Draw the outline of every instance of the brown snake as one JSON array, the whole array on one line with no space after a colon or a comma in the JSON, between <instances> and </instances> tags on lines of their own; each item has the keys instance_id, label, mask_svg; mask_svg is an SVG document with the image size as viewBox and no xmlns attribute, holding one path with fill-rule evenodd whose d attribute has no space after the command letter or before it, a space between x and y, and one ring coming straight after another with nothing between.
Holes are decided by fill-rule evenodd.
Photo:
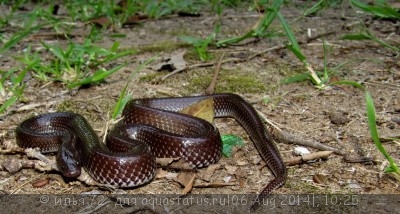
<instances>
[{"instance_id":1,"label":"brown snake","mask_svg":"<svg viewBox=\"0 0 400 214\"><path fill-rule=\"evenodd\" d=\"M241 124L251 138L263 159L276 177L260 192L258 199L264 198L273 190L283 185L286 180L286 168L278 151L254 108L238 95L232 94L215 94L213 95L188 97L145 99L132 100L128 103L123 112L123 119L107 137L107 145L102 144L94 131L87 121L80 115L72 113L52 113L40 115L24 121L16 128L16 137L18 146L26 148L39 147L42 152L57 152L56 158L58 167L65 177L76 177L80 175L81 165L99 183L122 187L131 187L141 185L152 180L156 172L155 157L181 157L194 167L205 167L220 160L222 145L218 128L204 120L177 112L184 108L208 98L212 98L215 113L215 117L233 117ZM252 209L256 208L259 204L254 203Z\"/></svg>"}]
</instances>

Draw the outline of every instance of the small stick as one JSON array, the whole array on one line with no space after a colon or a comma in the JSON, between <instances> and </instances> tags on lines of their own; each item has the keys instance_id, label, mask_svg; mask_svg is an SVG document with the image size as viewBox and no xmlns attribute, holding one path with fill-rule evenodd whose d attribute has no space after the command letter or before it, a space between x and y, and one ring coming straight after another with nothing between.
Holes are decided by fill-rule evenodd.
<instances>
[{"instance_id":1,"label":"small stick","mask_svg":"<svg viewBox=\"0 0 400 214\"><path fill-rule=\"evenodd\" d=\"M220 70L224 56L225 56L225 52L223 52L219 57L218 61L214 74L213 78L209 86L205 91L205 95L207 95L214 94L215 90L216 84Z\"/></svg>"},{"instance_id":2,"label":"small stick","mask_svg":"<svg viewBox=\"0 0 400 214\"><path fill-rule=\"evenodd\" d=\"M342 156L347 156L344 152L339 149L328 146L312 140L307 139L303 139L300 137L296 135L276 129L272 130L272 135L279 141L285 142L287 143L300 145L307 146L321 150L327 151L331 151Z\"/></svg>"},{"instance_id":3,"label":"small stick","mask_svg":"<svg viewBox=\"0 0 400 214\"><path fill-rule=\"evenodd\" d=\"M317 152L306 155L302 155L302 156L289 159L284 161L285 165L288 166L297 165L306 162L310 161L327 157L334 152L330 151L319 151L321 152Z\"/></svg>"},{"instance_id":4,"label":"small stick","mask_svg":"<svg viewBox=\"0 0 400 214\"><path fill-rule=\"evenodd\" d=\"M210 187L214 188L219 187L231 186L235 186L238 184L234 183L221 183L217 182L215 183L204 183L194 184L194 186L192 187L199 188L206 188Z\"/></svg>"}]
</instances>

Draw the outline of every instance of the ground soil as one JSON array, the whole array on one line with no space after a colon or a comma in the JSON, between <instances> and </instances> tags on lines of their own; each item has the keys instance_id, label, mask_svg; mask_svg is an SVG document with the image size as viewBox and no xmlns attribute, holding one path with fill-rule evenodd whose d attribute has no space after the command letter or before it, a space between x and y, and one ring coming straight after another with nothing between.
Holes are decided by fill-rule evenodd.
<instances>
[{"instance_id":1,"label":"ground soil","mask_svg":"<svg viewBox=\"0 0 400 214\"><path fill-rule=\"evenodd\" d=\"M365 163L347 163L341 155L333 154L322 160L288 167L288 178L286 184L273 193L329 193L386 194L399 192L399 183L384 172L387 162L376 148L370 136L366 114L365 91L346 85L335 86L328 89L318 89L309 81L286 84L280 82L291 76L307 72L303 65L288 49L282 48L268 51L248 61L226 63L222 65L221 78L217 83L217 92L230 92L239 94L281 129L293 134L341 149L347 156L368 156L373 160ZM186 17L172 16L155 20L146 20L142 25L106 30L106 36L96 43L108 49L116 39L121 42L122 48L142 50L137 54L114 61L113 65L125 62L130 62L122 71L117 72L100 84L68 91L61 83L37 81L31 74L27 78L23 101L12 107L0 119L1 144L15 143L14 129L25 119L33 115L62 110L73 111L84 115L100 135L110 117L110 112L127 80L140 63L163 51L158 59L135 75L128 88L133 98L150 97L183 96L202 94L213 74L214 67L197 68L179 73L158 84L147 80L157 72L151 67L165 58L187 49L186 61L189 65L200 63L194 56L192 46L183 46L176 36L182 34L205 37L212 32L217 16L204 14L199 17ZM283 7L282 13L290 21L297 37L302 42L301 49L315 70L323 70L324 62L323 41L328 45L327 66L332 72L331 79L353 81L363 84L373 96L377 113L377 123L380 136L386 138L400 135L400 126L392 120L400 118L400 66L398 54L372 41L350 41L339 39L346 34L360 33L361 29L360 19L373 34L390 44L398 46L400 42L399 21L376 19L348 6L333 7L311 17L306 17L296 21L305 7L303 1ZM260 158L258 153L245 131L232 119L217 119L216 124L222 134L236 134L245 140L245 147L235 149L233 158L223 158L218 162L219 166L209 182L203 179L207 168L197 170L195 183L223 183L228 176L233 186L202 188L193 188L190 193L257 193L274 177ZM74 194L96 190L107 193L108 191L76 182L64 180L58 172L43 173L28 168L12 174L3 169L0 172L0 190L5 193L23 194L36 193ZM278 36L222 48L211 48L211 53L215 55L225 52L225 59L242 58L287 43L286 36ZM224 38L242 34L256 23L258 19L256 12L226 9L222 17L222 31L219 37ZM123 189L125 193L163 194L182 193L183 187L175 181L164 178L155 178L152 182L139 188ZM226 84L230 84L224 77L249 76L254 78L264 86L262 91L232 86L227 89ZM294 158L293 150L298 145L276 142L284 160ZM396 162L400 162L399 144L389 141L383 145ZM81 42L91 28L83 23L73 31L76 42ZM19 63L6 55L0 59L0 70L9 70ZM19 54L26 47L25 42L40 46L39 42L29 37L11 50L12 54ZM27 159L23 154L2 154L0 158L0 164L8 159ZM32 183L45 178L50 178L49 183L39 188L32 187ZM108 36L115 33L127 34L125 38L115 38ZM21 107L40 103L40 106L21 111ZM316 182L315 175L321 175L324 181ZM66 43L62 40L47 40L51 43ZM271 29L279 29L279 23L275 22ZM307 148L313 152L319 150L312 148ZM199 84L195 80L205 80Z\"/></svg>"}]
</instances>

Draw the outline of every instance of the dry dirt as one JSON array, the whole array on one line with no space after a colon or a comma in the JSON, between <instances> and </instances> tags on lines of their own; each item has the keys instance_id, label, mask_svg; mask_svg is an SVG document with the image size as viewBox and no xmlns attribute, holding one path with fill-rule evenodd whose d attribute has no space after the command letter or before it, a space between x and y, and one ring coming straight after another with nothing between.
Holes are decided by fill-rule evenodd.
<instances>
[{"instance_id":1,"label":"dry dirt","mask_svg":"<svg viewBox=\"0 0 400 214\"><path fill-rule=\"evenodd\" d=\"M366 156L374 160L366 163L347 163L341 155L333 154L325 159L288 167L288 178L286 184L273 193L328 193L391 194L399 192L399 183L383 172L388 163L376 148L370 137L367 121L364 91L350 86L336 86L329 89L319 90L309 81L281 85L282 80L293 75L307 72L301 62L286 48L266 52L248 61L222 64L222 76L217 83L217 92L233 92L242 96L271 121L285 131L340 149L349 156ZM70 91L60 83L43 83L30 75L26 79L24 102L12 107L0 120L1 144L15 143L14 129L25 119L33 115L60 110L73 111L84 115L96 130L101 134L117 99L128 78L140 63L159 53L166 46L157 61L186 49L192 54L191 46L171 45L180 43L176 35L183 34L205 37L212 32L216 17L204 14L199 17L183 17L173 16L156 20L147 20L140 26L108 30L98 44L109 48L115 40L120 41L123 48L137 48L144 51L112 63L130 62L127 66L107 79L104 83ZM371 41L348 41L339 39L343 35L360 32L359 17L373 34L390 44L398 46L400 42L399 21L374 19L349 7L345 6L326 10L312 17L303 18L292 25L298 40L306 42L300 46L315 70L323 70L323 40L330 46L327 64L332 70L334 78L358 82L364 85L374 98L377 114L377 125L381 137L400 136L400 126L391 120L400 118L400 65L397 53ZM235 134L245 139L245 147L236 149L233 157L221 159L210 181L203 181L206 168L197 170L195 184L208 183L222 183L230 175L233 186L202 188L193 188L190 193L257 193L274 177L260 158L254 146L242 128L232 119L217 119L216 124L222 134ZM214 67L197 68L177 74L157 85L142 79L156 72L148 66L135 75L128 88L133 98L148 97L183 96L202 94L213 74ZM0 192L19 194L39 193L72 194L92 191L99 188L76 182L63 180L61 175L55 172L45 173L27 169L11 174L2 168L0 172ZM223 15L221 38L242 34L257 22L256 12L236 11L226 9ZM287 39L283 36L263 39L242 45L210 50L215 54L226 52L225 59L248 56L285 43ZM155 178L152 182L141 187L123 190L129 194L163 194L182 193L183 187L175 181L164 178ZM227 81L224 77L247 76L256 78L266 88L249 91L241 85L226 87ZM290 22L300 16L303 2L283 7L282 12ZM295 145L276 142L284 160L293 159ZM390 141L383 144L396 163L400 162L399 144ZM15 67L17 62L8 56L2 56L0 70L6 70ZM25 42L41 45L29 37L9 52L18 55L26 47ZM8 159L27 159L23 154L0 155L0 164ZM71 34L84 35L90 31L89 25L81 25ZM32 187L32 183L50 177L49 183L39 188ZM34 104L43 104L38 107L23 111L17 111L21 107ZM319 184L312 178L318 173L326 180ZM127 34L126 38L112 38L108 36L113 33ZM189 65L199 63L187 54L186 59ZM65 40L52 40L48 42L65 44ZM149 46L161 48L148 52ZM85 38L77 36L75 41L80 42ZM271 28L278 29L277 21ZM192 80L203 80L199 85ZM346 66L335 67L350 61ZM309 40L308 32L315 39ZM313 152L318 150L309 148Z\"/></svg>"}]
</instances>

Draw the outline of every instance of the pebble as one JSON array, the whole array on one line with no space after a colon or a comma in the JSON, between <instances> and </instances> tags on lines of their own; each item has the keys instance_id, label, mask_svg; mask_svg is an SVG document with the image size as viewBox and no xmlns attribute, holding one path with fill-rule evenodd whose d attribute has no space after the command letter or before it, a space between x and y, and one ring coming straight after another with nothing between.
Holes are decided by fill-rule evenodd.
<instances>
[{"instance_id":1,"label":"pebble","mask_svg":"<svg viewBox=\"0 0 400 214\"><path fill-rule=\"evenodd\" d=\"M293 153L298 156L300 156L307 155L311 153L307 148L303 147L300 147L298 146L294 148Z\"/></svg>"},{"instance_id":2,"label":"pebble","mask_svg":"<svg viewBox=\"0 0 400 214\"><path fill-rule=\"evenodd\" d=\"M14 173L20 171L22 168L22 164L20 160L14 158L11 158L7 159L7 160L3 162L1 166L6 170L11 173Z\"/></svg>"}]
</instances>

